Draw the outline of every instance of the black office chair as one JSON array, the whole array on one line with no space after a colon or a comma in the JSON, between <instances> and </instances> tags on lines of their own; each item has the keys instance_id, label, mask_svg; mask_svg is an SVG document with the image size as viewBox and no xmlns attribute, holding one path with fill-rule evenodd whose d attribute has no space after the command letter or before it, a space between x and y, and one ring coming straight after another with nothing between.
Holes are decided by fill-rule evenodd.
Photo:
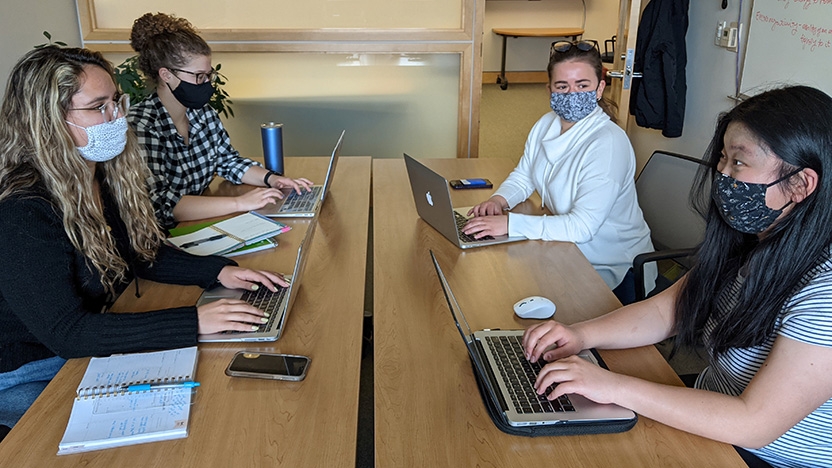
<instances>
[{"instance_id":1,"label":"black office chair","mask_svg":"<svg viewBox=\"0 0 832 468\"><path fill-rule=\"evenodd\" d=\"M607 63L613 63L615 60L615 45L617 38L614 34L611 38L604 41L604 51L601 57L602 62Z\"/></svg>"},{"instance_id":2,"label":"black office chair","mask_svg":"<svg viewBox=\"0 0 832 468\"><path fill-rule=\"evenodd\" d=\"M640 301L647 297L644 279L644 267L646 263L662 260L674 260L684 272L691 267L691 256L703 237L705 228L704 219L689 205L689 194L697 171L705 165L705 161L687 156L663 151L655 151L650 158L636 181L638 200L646 221L651 230L651 238L656 251L637 255L633 262L636 300ZM656 294L670 285L676 279L658 275L656 287L649 295Z\"/></svg>"}]
</instances>

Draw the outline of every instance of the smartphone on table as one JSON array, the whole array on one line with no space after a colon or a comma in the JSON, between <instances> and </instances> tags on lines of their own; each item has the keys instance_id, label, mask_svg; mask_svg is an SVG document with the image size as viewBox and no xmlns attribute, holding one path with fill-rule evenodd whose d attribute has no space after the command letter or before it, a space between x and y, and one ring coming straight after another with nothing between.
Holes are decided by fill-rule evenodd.
<instances>
[{"instance_id":1,"label":"smartphone on table","mask_svg":"<svg viewBox=\"0 0 832 468\"><path fill-rule=\"evenodd\" d=\"M490 180L482 178L470 178L468 179L450 180L449 183L452 188L457 189L467 189L488 188L492 188L493 186Z\"/></svg>"},{"instance_id":2,"label":"smartphone on table","mask_svg":"<svg viewBox=\"0 0 832 468\"><path fill-rule=\"evenodd\" d=\"M235 377L245 377L278 380L299 381L305 378L311 359L305 356L270 353L261 353L249 351L239 351L235 355L225 371L227 375Z\"/></svg>"}]
</instances>

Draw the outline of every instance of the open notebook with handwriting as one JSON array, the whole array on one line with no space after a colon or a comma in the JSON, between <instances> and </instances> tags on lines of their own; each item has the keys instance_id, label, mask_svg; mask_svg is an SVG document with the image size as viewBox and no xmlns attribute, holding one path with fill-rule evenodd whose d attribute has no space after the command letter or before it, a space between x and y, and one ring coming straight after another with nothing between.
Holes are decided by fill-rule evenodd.
<instances>
[{"instance_id":1,"label":"open notebook with handwriting","mask_svg":"<svg viewBox=\"0 0 832 468\"><path fill-rule=\"evenodd\" d=\"M157 352L116 355L104 358L92 358L78 388L67 427L58 449L58 455L75 453L149 442L187 437L189 416L193 389L198 384L192 382L196 371L197 347L191 347Z\"/></svg>"}]
</instances>

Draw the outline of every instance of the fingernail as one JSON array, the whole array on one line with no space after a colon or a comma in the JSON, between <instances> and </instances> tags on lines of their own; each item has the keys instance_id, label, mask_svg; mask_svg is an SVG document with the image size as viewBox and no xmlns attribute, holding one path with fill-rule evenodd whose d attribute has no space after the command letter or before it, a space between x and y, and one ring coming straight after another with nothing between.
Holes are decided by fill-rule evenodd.
<instances>
[{"instance_id":1,"label":"fingernail","mask_svg":"<svg viewBox=\"0 0 832 468\"><path fill-rule=\"evenodd\" d=\"M260 319L261 323L267 323L268 321L268 319L264 317L265 318L262 318Z\"/></svg>"},{"instance_id":2,"label":"fingernail","mask_svg":"<svg viewBox=\"0 0 832 468\"><path fill-rule=\"evenodd\" d=\"M254 283L251 287L252 292L253 291L257 291L259 289L259 285L255 284Z\"/></svg>"},{"instance_id":3,"label":"fingernail","mask_svg":"<svg viewBox=\"0 0 832 468\"><path fill-rule=\"evenodd\" d=\"M258 326L254 325L252 327L251 325L251 330L254 331L258 330L259 328Z\"/></svg>"},{"instance_id":4,"label":"fingernail","mask_svg":"<svg viewBox=\"0 0 832 468\"><path fill-rule=\"evenodd\" d=\"M270 315L270 313L266 312L264 312L264 316L267 317L271 316Z\"/></svg>"}]
</instances>

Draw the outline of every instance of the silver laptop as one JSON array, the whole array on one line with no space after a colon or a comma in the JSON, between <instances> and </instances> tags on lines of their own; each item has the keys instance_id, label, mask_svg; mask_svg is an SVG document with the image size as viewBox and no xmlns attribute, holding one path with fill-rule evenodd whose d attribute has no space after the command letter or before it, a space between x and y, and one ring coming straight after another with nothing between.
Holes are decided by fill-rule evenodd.
<instances>
[{"instance_id":1,"label":"silver laptop","mask_svg":"<svg viewBox=\"0 0 832 468\"><path fill-rule=\"evenodd\" d=\"M262 287L255 291L250 291L220 287L204 291L197 302L197 307L223 298L241 299L261 309L270 313L269 322L261 325L257 331L246 332L230 331L205 335L199 335L198 340L202 342L245 342L276 341L282 335L289 313L298 294L301 283L301 279L309 254L317 223L317 216L311 220L304 239L300 243L292 276L286 278L290 283L289 287L285 288L278 287L278 291L274 292Z\"/></svg>"},{"instance_id":2,"label":"silver laptop","mask_svg":"<svg viewBox=\"0 0 832 468\"><path fill-rule=\"evenodd\" d=\"M633 411L616 405L596 403L577 394L565 395L551 402L544 396L537 395L533 385L540 368L540 363L531 363L525 359L520 342L523 330L484 330L472 332L432 251L431 257L454 320L467 348L475 369L486 388L486 392L496 408L500 409L505 422L515 427L527 426L605 423L615 421L635 421L637 417ZM579 356L597 365L599 361L591 350L583 350Z\"/></svg>"},{"instance_id":3,"label":"silver laptop","mask_svg":"<svg viewBox=\"0 0 832 468\"><path fill-rule=\"evenodd\" d=\"M300 195L296 191L289 189L283 189L285 197L258 210L256 212L265 216L272 217L313 217L322 206L333 179L345 131L343 130L332 152L326 176L323 185L316 185L311 187L311 191L302 191Z\"/></svg>"},{"instance_id":4,"label":"silver laptop","mask_svg":"<svg viewBox=\"0 0 832 468\"><path fill-rule=\"evenodd\" d=\"M469 219L467 215L470 207L453 209L448 183L446 179L407 154L403 154L415 203L419 216L453 243L463 249L504 243L525 240L525 237L515 237L503 236L493 237L489 236L478 239L463 233L461 229Z\"/></svg>"}]
</instances>

